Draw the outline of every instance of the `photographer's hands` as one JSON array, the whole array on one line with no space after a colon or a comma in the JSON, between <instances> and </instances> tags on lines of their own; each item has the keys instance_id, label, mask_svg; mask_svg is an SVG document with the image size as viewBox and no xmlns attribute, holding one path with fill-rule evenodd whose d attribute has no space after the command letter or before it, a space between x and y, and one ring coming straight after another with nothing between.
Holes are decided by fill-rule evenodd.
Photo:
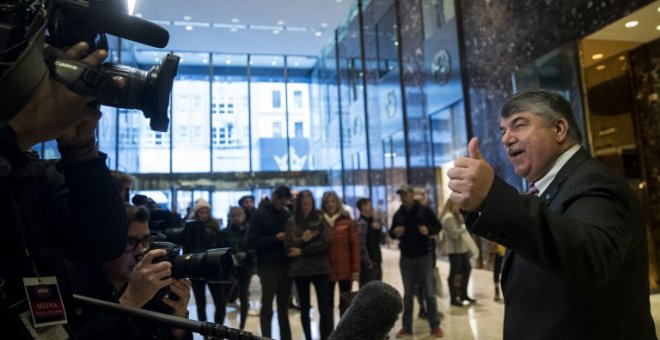
<instances>
[{"instance_id":1,"label":"photographer's hands","mask_svg":"<svg viewBox=\"0 0 660 340\"><path fill-rule=\"evenodd\" d=\"M157 249L147 252L145 255L137 264L133 270L127 287L119 300L120 304L131 307L140 308L153 298L158 291L162 288L171 285L173 281L171 277L171 263L167 261L152 263L154 259L165 255L166 251L162 249Z\"/></svg>"},{"instance_id":2,"label":"photographer's hands","mask_svg":"<svg viewBox=\"0 0 660 340\"><path fill-rule=\"evenodd\" d=\"M71 91L60 83L50 78L46 78L39 86L36 92L29 100L23 108L9 123L16 134L17 143L21 151L26 151L35 144L57 138L60 146L74 154L81 153L76 147L82 147L90 150L83 150L86 158L92 158L98 155L95 146L90 148L90 142L94 143L94 130L100 117L100 110L93 97L82 96ZM97 50L83 58L89 44L82 42L65 51L65 58L79 60L93 66L98 66L107 56L107 50ZM125 86L125 79L116 78L117 85L121 87Z\"/></svg>"},{"instance_id":3,"label":"photographer's hands","mask_svg":"<svg viewBox=\"0 0 660 340\"><path fill-rule=\"evenodd\" d=\"M187 317L188 311L187 307L191 296L191 281L188 279L173 279L170 288L170 293L176 294L178 296L178 300L173 300L166 296L162 299L164 303L174 309L174 315L180 317Z\"/></svg>"}]
</instances>

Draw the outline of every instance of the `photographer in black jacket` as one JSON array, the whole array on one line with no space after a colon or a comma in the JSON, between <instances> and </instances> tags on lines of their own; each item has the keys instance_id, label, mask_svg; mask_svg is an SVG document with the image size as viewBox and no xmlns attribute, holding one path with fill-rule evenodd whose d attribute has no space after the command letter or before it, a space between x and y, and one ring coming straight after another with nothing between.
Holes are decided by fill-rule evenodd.
<instances>
[{"instance_id":1,"label":"photographer in black jacket","mask_svg":"<svg viewBox=\"0 0 660 340\"><path fill-rule=\"evenodd\" d=\"M30 94L15 112L6 108L11 105L3 100L0 106L0 214L3 218L2 227L3 239L7 241L0 249L0 319L10 321L11 327L3 332L3 336L13 339L33 337L45 331L43 326L37 330L33 325L38 321L30 316L24 283L27 279L38 283L58 282L59 289L52 283L47 286L55 295L60 295L61 299L55 299L56 311L61 317L56 321L64 324L49 326L55 334L71 333L65 316L71 314L70 292L62 269L62 257L80 261L103 261L118 256L125 245L126 226L123 206L106 165L106 156L97 150L94 133L100 114L99 107L94 102L94 98L79 95L47 77L47 72L35 85ZM86 55L87 44L79 43L67 51L65 57L98 66L107 55L107 50L98 50ZM62 158L58 163L40 160L29 148L37 143L56 139ZM34 53L42 59L41 54L32 50L43 47L43 25L40 30L32 37L24 54ZM7 71L18 72L14 67L21 59L7 60L3 56L3 65L12 65L6 68L0 67L0 86L4 82Z\"/></svg>"}]
</instances>

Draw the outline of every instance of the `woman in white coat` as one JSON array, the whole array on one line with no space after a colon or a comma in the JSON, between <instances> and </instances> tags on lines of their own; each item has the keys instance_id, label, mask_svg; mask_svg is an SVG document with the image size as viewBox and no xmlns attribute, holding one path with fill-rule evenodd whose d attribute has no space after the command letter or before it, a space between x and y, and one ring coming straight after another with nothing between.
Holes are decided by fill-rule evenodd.
<instances>
[{"instance_id":1,"label":"woman in white coat","mask_svg":"<svg viewBox=\"0 0 660 340\"><path fill-rule=\"evenodd\" d=\"M450 304L454 306L464 306L464 302L473 303L477 301L468 296L467 292L467 288L472 267L470 261L469 247L464 237L471 237L465 227L463 219L458 207L453 201L448 200L443 209L441 216L441 222L443 227L442 248L443 253L448 255L450 264L450 272L448 278L448 285L450 293Z\"/></svg>"}]
</instances>

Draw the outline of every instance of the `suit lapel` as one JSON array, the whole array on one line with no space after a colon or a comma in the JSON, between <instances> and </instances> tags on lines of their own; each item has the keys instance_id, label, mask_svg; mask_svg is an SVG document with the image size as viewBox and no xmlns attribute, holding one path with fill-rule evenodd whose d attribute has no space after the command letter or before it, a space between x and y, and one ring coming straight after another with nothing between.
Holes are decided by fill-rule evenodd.
<instances>
[{"instance_id":1,"label":"suit lapel","mask_svg":"<svg viewBox=\"0 0 660 340\"><path fill-rule=\"evenodd\" d=\"M543 198L548 206L551 202L557 195L557 193L561 185L575 170L582 163L590 158L590 155L581 147L568 161L560 170L555 177L548 188L538 197Z\"/></svg>"},{"instance_id":2,"label":"suit lapel","mask_svg":"<svg viewBox=\"0 0 660 340\"><path fill-rule=\"evenodd\" d=\"M557 193L561 185L578 166L591 157L585 149L581 147L576 154L572 156L566 164L562 167L553 180L550 185L539 197L545 200L547 206L549 206L551 201L557 196ZM505 281L511 266L511 261L513 261L514 253L513 251L507 248L503 261L502 276L502 281Z\"/></svg>"}]
</instances>

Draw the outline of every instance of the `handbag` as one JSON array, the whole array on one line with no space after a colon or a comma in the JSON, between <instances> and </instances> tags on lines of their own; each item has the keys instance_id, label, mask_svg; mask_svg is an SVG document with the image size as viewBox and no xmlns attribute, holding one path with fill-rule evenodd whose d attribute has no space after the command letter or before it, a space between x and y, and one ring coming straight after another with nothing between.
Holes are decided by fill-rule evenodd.
<instances>
[{"instance_id":1,"label":"handbag","mask_svg":"<svg viewBox=\"0 0 660 340\"><path fill-rule=\"evenodd\" d=\"M479 249L476 243L469 232L465 232L461 233L461 240L467 245L470 258L475 258L479 256Z\"/></svg>"}]
</instances>

